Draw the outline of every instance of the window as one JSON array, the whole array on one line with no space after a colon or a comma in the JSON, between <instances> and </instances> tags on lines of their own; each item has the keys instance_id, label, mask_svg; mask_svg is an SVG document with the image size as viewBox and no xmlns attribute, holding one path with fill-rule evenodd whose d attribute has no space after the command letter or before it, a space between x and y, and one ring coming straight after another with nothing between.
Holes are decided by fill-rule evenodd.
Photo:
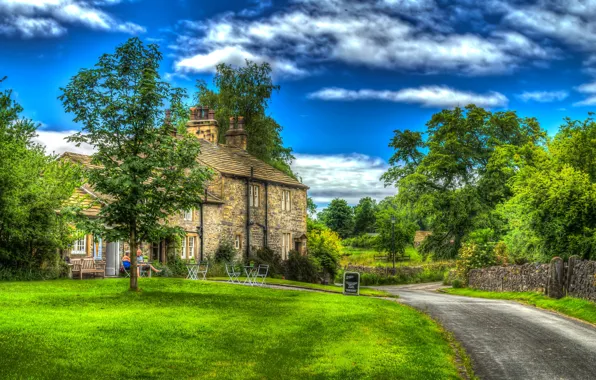
<instances>
[{"instance_id":1,"label":"window","mask_svg":"<svg viewBox=\"0 0 596 380\"><path fill-rule=\"evenodd\" d=\"M187 255L187 239L185 236L182 241L182 256L181 254L182 259L186 259Z\"/></svg>"},{"instance_id":2,"label":"window","mask_svg":"<svg viewBox=\"0 0 596 380\"><path fill-rule=\"evenodd\" d=\"M234 246L236 250L240 250L241 248L241 235L236 235L235 238L234 242Z\"/></svg>"},{"instance_id":3,"label":"window","mask_svg":"<svg viewBox=\"0 0 596 380\"><path fill-rule=\"evenodd\" d=\"M184 211L184 220L187 221L193 221L193 219L194 209L192 209Z\"/></svg>"},{"instance_id":4,"label":"window","mask_svg":"<svg viewBox=\"0 0 596 380\"><path fill-rule=\"evenodd\" d=\"M72 251L71 249L71 254L79 255L83 255L86 254L86 249L87 235L82 238L77 240L73 243Z\"/></svg>"},{"instance_id":5,"label":"window","mask_svg":"<svg viewBox=\"0 0 596 380\"><path fill-rule=\"evenodd\" d=\"M288 254L291 248L291 234L289 233L283 233L282 236L282 259L286 260L288 258Z\"/></svg>"},{"instance_id":6,"label":"window","mask_svg":"<svg viewBox=\"0 0 596 380\"><path fill-rule=\"evenodd\" d=\"M249 188L249 206L252 207L259 207L259 185L250 185Z\"/></svg>"},{"instance_id":7,"label":"window","mask_svg":"<svg viewBox=\"0 0 596 380\"><path fill-rule=\"evenodd\" d=\"M189 238L188 236L188 258L191 259L195 257L195 238L194 236L190 236Z\"/></svg>"},{"instance_id":8,"label":"window","mask_svg":"<svg viewBox=\"0 0 596 380\"><path fill-rule=\"evenodd\" d=\"M282 211L291 211L291 195L289 190L283 190L282 193Z\"/></svg>"}]
</instances>

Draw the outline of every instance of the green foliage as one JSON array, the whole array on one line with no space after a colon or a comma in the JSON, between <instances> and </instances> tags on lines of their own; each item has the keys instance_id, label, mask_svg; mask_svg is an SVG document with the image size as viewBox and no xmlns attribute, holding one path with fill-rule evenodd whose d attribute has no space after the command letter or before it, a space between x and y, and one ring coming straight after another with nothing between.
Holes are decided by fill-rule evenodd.
<instances>
[{"instance_id":1,"label":"green foliage","mask_svg":"<svg viewBox=\"0 0 596 380\"><path fill-rule=\"evenodd\" d=\"M497 264L496 256L492 247L487 245L482 245L479 243L472 241L464 244L460 249L458 257L456 261L456 268L457 278L467 284L468 273L472 269L488 267Z\"/></svg>"},{"instance_id":2,"label":"green foliage","mask_svg":"<svg viewBox=\"0 0 596 380\"><path fill-rule=\"evenodd\" d=\"M80 172L72 165L62 162L55 156L46 156L43 146L34 142L37 126L33 121L22 116L23 108L13 99L11 90L0 91L0 267L2 272L0 278L27 279L55 277L40 268L44 265L56 263L58 249L66 248L70 240L70 231L64 205L80 182ZM60 270L57 268L50 271L60 274ZM0 79L0 86L5 82Z\"/></svg>"},{"instance_id":3,"label":"green foliage","mask_svg":"<svg viewBox=\"0 0 596 380\"><path fill-rule=\"evenodd\" d=\"M378 273L361 273L361 285L366 286L395 285L431 282L442 281L446 273L454 266L453 262L440 262L421 265L420 267L400 266L396 267L396 274L389 273L390 269L387 269L387 274ZM338 272L336 277L336 281L342 282L343 269Z\"/></svg>"},{"instance_id":4,"label":"green foliage","mask_svg":"<svg viewBox=\"0 0 596 380\"><path fill-rule=\"evenodd\" d=\"M314 283L318 282L318 275L319 269L317 264L310 255L302 255L296 251L290 251L287 259L284 264L285 266L285 278L289 280L296 281Z\"/></svg>"},{"instance_id":5,"label":"green foliage","mask_svg":"<svg viewBox=\"0 0 596 380\"><path fill-rule=\"evenodd\" d=\"M104 54L93 69L84 69L74 76L62 91L60 98L66 111L75 114L74 121L82 125L82 131L68 138L71 142L89 144L97 150L92 157L92 166L85 170L86 179L93 189L107 199L97 218L91 222L86 218L79 219L90 229L112 241L128 239L133 253L139 241L157 241L174 233L183 234L182 230L169 224L168 217L174 213L194 207L203 194L204 184L210 177L211 171L199 165L196 158L200 150L199 140L185 133L176 137L172 133L177 126L184 124L187 113L183 103L185 91L161 80L158 70L162 57L157 45L145 45L137 38L133 38L117 48L114 54ZM136 290L136 257L132 254L131 288ZM171 116L166 120L165 107L171 109Z\"/></svg>"},{"instance_id":6,"label":"green foliage","mask_svg":"<svg viewBox=\"0 0 596 380\"><path fill-rule=\"evenodd\" d=\"M349 206L346 200L338 198L334 198L330 203L323 211L318 214L318 219L333 231L339 234L340 238L347 238L352 234L354 227L354 215L353 208Z\"/></svg>"},{"instance_id":7,"label":"green foliage","mask_svg":"<svg viewBox=\"0 0 596 380\"><path fill-rule=\"evenodd\" d=\"M291 148L284 148L281 135L282 127L272 118L266 114L273 92L279 90L279 86L274 84L271 77L271 66L267 63L258 64L247 60L244 66L236 68L226 64L217 65L213 83L216 90L211 90L204 80L198 80L196 98L197 104L210 107L215 110L215 115L219 125L219 142L225 142L225 134L229 128L229 117L243 116L245 121L245 128L248 134L247 151L253 155L290 175L294 176L290 167L290 162L294 159Z\"/></svg>"},{"instance_id":8,"label":"green foliage","mask_svg":"<svg viewBox=\"0 0 596 380\"><path fill-rule=\"evenodd\" d=\"M256 251L255 256L251 258L257 266L262 264L265 265L269 265L269 271L268 276L274 277L284 275L284 265L280 254L267 247L261 247Z\"/></svg>"},{"instance_id":9,"label":"green foliage","mask_svg":"<svg viewBox=\"0 0 596 380\"><path fill-rule=\"evenodd\" d=\"M413 244L416 231L418 226L408 213L406 209L397 196L392 197L388 197L379 202L378 209L376 216L376 228L379 234L377 241L377 250L391 254L395 253L398 256L403 256L407 247Z\"/></svg>"},{"instance_id":10,"label":"green foliage","mask_svg":"<svg viewBox=\"0 0 596 380\"><path fill-rule=\"evenodd\" d=\"M238 253L234 246L233 242L230 240L223 240L219 245L215 253L214 258L215 263L230 263L234 261Z\"/></svg>"},{"instance_id":11,"label":"green foliage","mask_svg":"<svg viewBox=\"0 0 596 380\"><path fill-rule=\"evenodd\" d=\"M314 201L312 197L307 197L307 216L311 219L315 217L317 212L317 206Z\"/></svg>"},{"instance_id":12,"label":"green foliage","mask_svg":"<svg viewBox=\"0 0 596 380\"><path fill-rule=\"evenodd\" d=\"M357 236L366 233L371 233L375 232L377 206L376 201L369 197L366 197L361 199L354 209L354 229L353 234Z\"/></svg>"},{"instance_id":13,"label":"green foliage","mask_svg":"<svg viewBox=\"0 0 596 380\"><path fill-rule=\"evenodd\" d=\"M421 220L433 233L425 242L421 248L437 257L454 257L468 234L478 228L495 227L500 221L493 214L495 205L511 196L507 182L515 171L491 170L491 163L498 148L507 146L520 147L529 144L538 144L544 141L546 135L534 118L521 118L511 111L492 113L471 104L463 109L458 107L452 110L444 110L434 115L428 123L424 139L423 133L397 130L389 145L396 150L389 162L391 167L382 177L386 184L399 186L399 197L414 211L416 220Z\"/></svg>"},{"instance_id":14,"label":"green foliage","mask_svg":"<svg viewBox=\"0 0 596 380\"><path fill-rule=\"evenodd\" d=\"M364 235L356 236L351 238L343 239L342 241L342 245L351 247L356 248L361 248L374 249L378 247L379 243L379 237L375 235L362 234Z\"/></svg>"},{"instance_id":15,"label":"green foliage","mask_svg":"<svg viewBox=\"0 0 596 380\"><path fill-rule=\"evenodd\" d=\"M316 231L317 230L308 232L307 236L308 240L307 244L308 250L308 256L311 257L322 272L324 276L327 275L334 279L338 267L340 254L342 248L341 241L337 233L329 230L324 230Z\"/></svg>"}]
</instances>

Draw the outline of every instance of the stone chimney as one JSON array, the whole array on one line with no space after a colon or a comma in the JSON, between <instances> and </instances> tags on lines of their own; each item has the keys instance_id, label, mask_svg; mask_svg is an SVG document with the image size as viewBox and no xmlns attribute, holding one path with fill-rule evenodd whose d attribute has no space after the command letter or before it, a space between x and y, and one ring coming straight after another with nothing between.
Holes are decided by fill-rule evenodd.
<instances>
[{"instance_id":1,"label":"stone chimney","mask_svg":"<svg viewBox=\"0 0 596 380\"><path fill-rule=\"evenodd\" d=\"M196 134L197 138L205 140L213 144L218 144L218 136L219 130L217 121L215 119L215 111L205 107L199 106L199 107L190 107L190 119L187 123L187 131L192 134Z\"/></svg>"},{"instance_id":2,"label":"stone chimney","mask_svg":"<svg viewBox=\"0 0 596 380\"><path fill-rule=\"evenodd\" d=\"M226 145L237 148L245 150L247 149L247 137L248 135L244 128L244 119L242 116L238 116L237 123L234 117L230 117L230 125L228 130L225 135L226 141Z\"/></svg>"}]
</instances>

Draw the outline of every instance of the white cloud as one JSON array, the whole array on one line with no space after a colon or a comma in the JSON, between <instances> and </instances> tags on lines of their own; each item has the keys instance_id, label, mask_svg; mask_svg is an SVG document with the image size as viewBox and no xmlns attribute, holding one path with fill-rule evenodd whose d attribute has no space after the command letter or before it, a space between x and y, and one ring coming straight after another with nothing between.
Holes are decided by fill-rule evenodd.
<instances>
[{"instance_id":1,"label":"white cloud","mask_svg":"<svg viewBox=\"0 0 596 380\"><path fill-rule=\"evenodd\" d=\"M97 1L92 3L80 0L0 0L0 34L9 35L17 35L24 38L43 37L55 37L65 34L67 30L66 25L79 24L92 29L108 31L115 31L133 34L145 32L145 28L130 22L121 22L108 13L98 7L117 3L123 0L117 0Z\"/></svg>"},{"instance_id":2,"label":"white cloud","mask_svg":"<svg viewBox=\"0 0 596 380\"><path fill-rule=\"evenodd\" d=\"M547 102L560 101L568 97L569 92L560 90L562 91L526 91L518 95L519 98L525 102L530 101L543 102Z\"/></svg>"},{"instance_id":3,"label":"white cloud","mask_svg":"<svg viewBox=\"0 0 596 380\"><path fill-rule=\"evenodd\" d=\"M212 71L215 64L220 62L237 63L239 59L249 56L272 62L275 70L287 75L302 74L309 72L308 67L325 63L329 61L392 70L414 70L428 73L450 71L471 75L501 73L512 71L528 58L537 61L554 58L552 53L520 33L504 30L492 30L485 33L456 33L449 24L442 21L439 7L432 1L387 0L382 2L353 2L345 0L325 0L321 1L304 0L296 1L287 8L258 19L247 19L228 13L206 21L181 23L185 29L174 45L179 57L175 64L176 70L202 72Z\"/></svg>"},{"instance_id":4,"label":"white cloud","mask_svg":"<svg viewBox=\"0 0 596 380\"><path fill-rule=\"evenodd\" d=\"M94 153L93 147L87 144L82 144L78 148L74 143L68 142L65 139L78 131L45 131L41 130L37 132L38 136L33 140L38 143L44 145L47 154L61 154L67 151L77 153L90 155Z\"/></svg>"},{"instance_id":5,"label":"white cloud","mask_svg":"<svg viewBox=\"0 0 596 380\"><path fill-rule=\"evenodd\" d=\"M501 107L507 105L508 99L502 94L494 91L484 94L462 91L443 86L422 86L424 87L402 89L397 91L364 89L358 90L349 90L341 88L325 88L308 95L310 99L333 100L345 100L349 101L360 100L379 100L404 103L416 103L426 107L446 107L465 106L469 104L475 104L481 107Z\"/></svg>"},{"instance_id":6,"label":"white cloud","mask_svg":"<svg viewBox=\"0 0 596 380\"><path fill-rule=\"evenodd\" d=\"M309 194L317 204L326 204L336 197L346 199L348 203L353 205L357 204L360 198L369 196L375 199L379 200L397 193L395 188L385 188L380 180L381 175L387 170L388 164L380 158L355 153L348 155L325 155L295 154L296 158L292 165L292 169L301 177L304 183L310 187Z\"/></svg>"},{"instance_id":7,"label":"white cloud","mask_svg":"<svg viewBox=\"0 0 596 380\"><path fill-rule=\"evenodd\" d=\"M596 105L596 82L591 82L589 83L585 83L579 86L575 87L575 90L582 93L588 94L587 98L581 101L577 102L572 105L577 106L589 106Z\"/></svg>"}]
</instances>

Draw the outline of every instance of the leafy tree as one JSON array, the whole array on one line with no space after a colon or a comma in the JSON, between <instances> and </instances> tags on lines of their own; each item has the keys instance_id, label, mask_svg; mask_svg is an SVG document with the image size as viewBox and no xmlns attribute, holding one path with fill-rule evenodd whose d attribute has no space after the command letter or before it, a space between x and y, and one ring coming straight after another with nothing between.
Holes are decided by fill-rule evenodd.
<instances>
[{"instance_id":1,"label":"leafy tree","mask_svg":"<svg viewBox=\"0 0 596 380\"><path fill-rule=\"evenodd\" d=\"M312 197L307 197L307 215L310 219L314 218L317 213L317 206L314 201Z\"/></svg>"},{"instance_id":2,"label":"leafy tree","mask_svg":"<svg viewBox=\"0 0 596 380\"><path fill-rule=\"evenodd\" d=\"M195 137L185 134L174 137L173 128L184 123L186 114L182 102L186 93L181 89L172 87L166 82L160 80L158 70L162 57L157 45L145 45L137 38L133 38L117 48L114 54L104 54L93 69L84 69L72 78L60 97L66 111L75 114L74 121L82 124L82 131L70 137L70 141L91 144L96 150L91 159L92 166L85 170L88 183L107 201L94 224L87 226L98 231L111 241L128 239L133 254L140 241L157 241L173 233L184 233L179 229L168 224L168 216L181 210L192 208L203 193L205 181L210 177L210 171L200 166L196 159L200 149L199 142ZM137 289L136 255L132 254L130 287L133 291ZM173 113L166 120L165 107L169 107Z\"/></svg>"},{"instance_id":3,"label":"leafy tree","mask_svg":"<svg viewBox=\"0 0 596 380\"><path fill-rule=\"evenodd\" d=\"M376 228L379 233L377 239L377 250L400 256L403 256L407 247L413 244L417 225L408 213L406 208L401 204L398 196L384 198L379 204L376 216Z\"/></svg>"},{"instance_id":4,"label":"leafy tree","mask_svg":"<svg viewBox=\"0 0 596 380\"><path fill-rule=\"evenodd\" d=\"M17 271L38 269L42 263L56 258L57 249L67 247L70 232L63 212L56 212L61 210L79 183L80 173L72 165L58 161L57 156L46 156L43 146L34 142L37 126L32 120L22 117L23 108L12 99L12 91L6 90L0 93L0 267L5 266ZM1 85L6 78L0 80Z\"/></svg>"},{"instance_id":5,"label":"leafy tree","mask_svg":"<svg viewBox=\"0 0 596 380\"><path fill-rule=\"evenodd\" d=\"M500 147L534 145L544 143L545 133L534 118L520 118L512 111L492 113L473 105L469 105L463 109L458 107L452 110L444 110L435 114L427 124L426 139L421 132L406 131L396 131L389 145L396 150L390 161L391 167L382 177L386 185L399 186L399 198L415 211L417 219L422 219L433 234L427 238L421 248L427 252L432 252L438 257L454 257L466 236L474 229L492 227L502 222L493 212L496 205L506 200L511 194L507 183L515 171L504 171L499 167L489 171L495 151Z\"/></svg>"},{"instance_id":6,"label":"leafy tree","mask_svg":"<svg viewBox=\"0 0 596 380\"><path fill-rule=\"evenodd\" d=\"M376 219L375 215L377 206L376 201L369 197L366 197L361 199L354 209L354 235L359 235L365 233L371 233L375 231L375 225Z\"/></svg>"},{"instance_id":7,"label":"leafy tree","mask_svg":"<svg viewBox=\"0 0 596 380\"><path fill-rule=\"evenodd\" d=\"M291 148L284 148L281 136L282 127L272 118L266 114L272 94L281 87L274 85L271 76L271 66L267 63L258 64L247 60L245 66L236 68L222 63L217 66L213 82L216 91L210 89L204 80L197 80L197 103L215 110L215 115L219 125L219 140L225 143L225 134L229 128L229 117L243 116L245 121L245 128L248 134L247 145L247 151L255 156L290 175L294 176L290 167L290 162L294 159Z\"/></svg>"},{"instance_id":8,"label":"leafy tree","mask_svg":"<svg viewBox=\"0 0 596 380\"><path fill-rule=\"evenodd\" d=\"M326 209L319 213L321 221L334 232L338 233L341 238L346 238L351 235L354 227L354 219L353 208L348 205L347 201L343 199L335 198L330 203Z\"/></svg>"}]
</instances>

